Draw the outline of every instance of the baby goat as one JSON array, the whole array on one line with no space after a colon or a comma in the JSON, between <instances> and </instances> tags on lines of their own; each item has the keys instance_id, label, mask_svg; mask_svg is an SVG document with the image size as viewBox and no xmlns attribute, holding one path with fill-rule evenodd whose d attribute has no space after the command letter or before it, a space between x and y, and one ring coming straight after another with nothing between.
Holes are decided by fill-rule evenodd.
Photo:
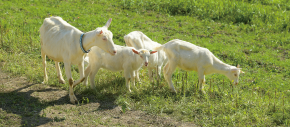
<instances>
[{"instance_id":1,"label":"baby goat","mask_svg":"<svg viewBox=\"0 0 290 127\"><path fill-rule=\"evenodd\" d=\"M125 47L117 45L115 45L116 50L117 49L118 53L114 56L112 56L105 52L101 49L97 47L93 47L90 53L88 53L89 62L88 66L85 71L85 75L86 75L85 79L84 84L87 85L87 76L90 76L90 84L92 89L96 88L95 87L94 80L95 76L100 68L103 68L112 71L124 71L124 75L126 80L126 85L127 89L131 92L129 83L130 81L132 82L134 87L135 87L135 71L139 69L143 64L146 66L148 65L148 61L150 56L150 54L156 53L158 51L151 51L149 52L148 50L144 49L137 50L131 47Z\"/></svg>"},{"instance_id":2,"label":"baby goat","mask_svg":"<svg viewBox=\"0 0 290 127\"><path fill-rule=\"evenodd\" d=\"M152 50L156 47L160 46L162 45L158 43L153 41L143 33L139 31L134 31L124 36L124 38L125 42L128 47L133 47L137 49L143 49ZM161 76L161 68L167 61L167 59L165 53L162 51L159 52L150 56L149 61L148 70L150 81L153 82L153 79L152 70L158 70L158 75ZM137 74L137 80L139 80L139 78L138 69L135 73Z\"/></svg>"}]
</instances>

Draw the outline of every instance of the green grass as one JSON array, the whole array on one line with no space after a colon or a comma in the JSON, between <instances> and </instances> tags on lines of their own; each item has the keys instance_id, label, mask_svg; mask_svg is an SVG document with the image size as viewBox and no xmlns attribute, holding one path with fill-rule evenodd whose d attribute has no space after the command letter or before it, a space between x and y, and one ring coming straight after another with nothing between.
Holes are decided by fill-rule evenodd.
<instances>
[{"instance_id":1,"label":"green grass","mask_svg":"<svg viewBox=\"0 0 290 127\"><path fill-rule=\"evenodd\" d=\"M257 1L259 0L250 1L240 0L236 1L228 0L205 0L201 1L191 0L144 0L122 0L120 3L121 7L125 9L135 10L139 11L143 9L166 13L172 15L184 15L195 16L201 19L208 19L216 21L220 21L224 22L237 24L240 23L259 26L257 27L262 27L266 26L266 28L277 31L285 30L285 29L289 30L289 13L290 5L289 1L285 0L277 0L273 1L269 0Z\"/></svg>"},{"instance_id":2,"label":"green grass","mask_svg":"<svg viewBox=\"0 0 290 127\"><path fill-rule=\"evenodd\" d=\"M181 120L194 122L199 125L206 126L289 126L290 119L289 94L289 79L290 71L289 51L290 47L289 24L289 15L290 3L284 0L240 1L207 0L205 1L183 0L172 1L168 0L125 0L119 1L115 0L81 1L70 0L66 1L57 0L51 1L6 1L0 0L0 59L2 63L2 70L18 75L26 76L30 81L40 83L43 79L43 73L40 53L39 30L44 18L54 15L59 16L77 28L83 31L89 31L104 25L109 18L113 19L110 29L114 35L113 39L115 44L124 45L123 36L134 30L140 30L153 40L162 44L177 38L207 48L223 61L232 65L240 64L246 73L240 77L240 85L232 87L225 76L216 74L206 76L207 83L205 87L207 94L203 95L196 94L196 85L198 80L196 72L188 72L187 82L184 77L185 72L177 69L173 76L174 87L179 91L176 95L171 94L163 78L158 85L154 84L154 92L151 85L148 81L147 70L141 70L141 83L137 84L138 89L128 94L124 84L125 82L120 73L109 72L104 70L100 71L96 77L97 91L89 90L84 86L79 85L74 92L84 94L94 94L99 100L115 98L117 104L121 105L123 110L141 110L155 114L166 114ZM49 84L67 89L67 85L58 84L57 76L53 61L48 61L48 68ZM78 79L79 75L75 65L72 72L74 79Z\"/></svg>"}]
</instances>

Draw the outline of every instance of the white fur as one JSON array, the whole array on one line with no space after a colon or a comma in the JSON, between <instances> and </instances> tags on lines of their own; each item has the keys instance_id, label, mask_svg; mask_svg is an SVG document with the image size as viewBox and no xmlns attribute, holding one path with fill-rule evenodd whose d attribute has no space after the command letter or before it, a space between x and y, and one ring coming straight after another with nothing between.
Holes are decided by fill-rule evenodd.
<instances>
[{"instance_id":1,"label":"white fur","mask_svg":"<svg viewBox=\"0 0 290 127\"><path fill-rule=\"evenodd\" d=\"M208 49L201 47L195 45L188 42L176 39L175 39L159 47L155 48L155 50L164 50L169 60L168 61L163 70L164 76L166 81L167 81L172 92L176 92L173 85L172 80L172 75L176 67L178 67L184 70L189 71L196 71L198 72L199 80L199 90L204 93L203 89L203 85L205 82L205 75L216 73L224 74L226 76L232 81L236 84L239 82L239 74L242 73L241 68L229 65L224 63L214 56Z\"/></svg>"},{"instance_id":2,"label":"white fur","mask_svg":"<svg viewBox=\"0 0 290 127\"><path fill-rule=\"evenodd\" d=\"M94 83L95 84L94 80L95 76L100 68L103 68L112 71L124 71L124 75L126 80L126 86L131 93L129 82L131 81L132 82L134 87L135 87L135 70L138 70L143 64L146 65L148 64L148 60L151 56L150 54L157 52L155 51L149 52L148 50L144 49L136 50L132 47L125 47L117 45L115 45L115 47L118 51L118 53L114 56L112 56L105 52L101 49L97 47L93 47L91 51L88 55L89 59L89 64L85 71L85 75L86 75L84 83L87 84L87 76L90 76L90 84L92 89L96 88L95 87ZM134 53L133 50L135 50L136 51Z\"/></svg>"},{"instance_id":3,"label":"white fur","mask_svg":"<svg viewBox=\"0 0 290 127\"><path fill-rule=\"evenodd\" d=\"M66 76L69 81L69 95L71 103L76 103L77 99L74 94L73 88L84 80L84 59L85 53L81 50L79 41L80 37L83 32L72 26L65 21L60 17L50 17L45 19L40 29L41 55L43 59L44 73L44 79L43 83L48 81L46 70L46 56L55 61L56 68L60 84L65 82L60 71L59 62L64 62ZM114 47L113 39L112 41L113 34L108 29L112 19L110 18L104 27L99 27L95 30L87 32L83 37L83 46L86 51L92 47L97 46L108 52L113 55L117 52ZM80 78L74 82L72 78L71 69L72 64L77 64L80 74Z\"/></svg>"},{"instance_id":4,"label":"white fur","mask_svg":"<svg viewBox=\"0 0 290 127\"><path fill-rule=\"evenodd\" d=\"M143 33L139 31L134 31L124 36L124 38L125 42L128 47L133 47L137 49L143 49L152 50L156 47L161 46L162 45L158 43L153 41ZM167 62L167 58L164 51L159 51L158 53L154 54L151 55L149 60L148 71L150 80L152 83L153 79L152 70L157 70L158 68L158 75L161 76L161 66ZM138 75L136 77L138 81L139 80L139 76L138 69L135 73Z\"/></svg>"}]
</instances>

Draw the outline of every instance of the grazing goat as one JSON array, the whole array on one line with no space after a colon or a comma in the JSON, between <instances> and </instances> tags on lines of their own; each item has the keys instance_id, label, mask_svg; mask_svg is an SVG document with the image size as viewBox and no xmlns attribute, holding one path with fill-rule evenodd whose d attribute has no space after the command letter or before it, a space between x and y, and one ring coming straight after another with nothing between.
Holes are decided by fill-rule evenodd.
<instances>
[{"instance_id":1,"label":"grazing goat","mask_svg":"<svg viewBox=\"0 0 290 127\"><path fill-rule=\"evenodd\" d=\"M43 60L44 72L44 79L43 83L48 81L46 70L46 56L55 61L55 64L59 81L61 83L65 83L60 70L59 62L64 62L65 71L67 78L69 82L69 94L70 102L76 104L74 103L78 101L74 94L73 88L84 80L84 59L85 53L87 53L90 48L94 46L97 46L101 48L112 55L115 55L116 51L112 38L113 36L112 32L108 30L108 28L112 20L111 17L107 22L105 26L96 28L95 30L84 33L69 24L60 17L51 17L49 18L45 18L40 30L41 51L41 55ZM80 74L80 78L74 82L72 78L71 69L72 64L78 65L79 72Z\"/></svg>"},{"instance_id":2,"label":"grazing goat","mask_svg":"<svg viewBox=\"0 0 290 127\"><path fill-rule=\"evenodd\" d=\"M165 44L159 47L154 48L158 51L160 50L164 50L168 58L168 61L163 70L164 76L166 81L167 81L172 92L176 92L173 85L172 80L172 75L176 67L178 67L184 70L189 71L196 71L198 72L199 82L199 88L200 92L206 93L203 90L203 85L205 82L205 75L216 73L224 74L226 76L232 81L234 81L234 84L238 84L239 80L239 77L240 73L244 73L239 66L239 64L237 67L226 64L221 61L212 54L208 49L201 47L195 45L188 42L176 39L172 40Z\"/></svg>"},{"instance_id":3,"label":"grazing goat","mask_svg":"<svg viewBox=\"0 0 290 127\"><path fill-rule=\"evenodd\" d=\"M146 35L139 31L134 31L124 36L124 38L125 42L128 47L133 47L137 49L143 49L152 50L156 47L160 46L162 45L158 43L153 41L148 37ZM151 55L149 59L148 70L150 81L153 82L153 79L152 70L158 70L158 74L160 78L161 75L161 66L167 62L167 59L165 53L162 51L158 52L158 53ZM138 82L139 78L139 74L137 69L135 73L138 75L136 77Z\"/></svg>"},{"instance_id":4,"label":"grazing goat","mask_svg":"<svg viewBox=\"0 0 290 127\"><path fill-rule=\"evenodd\" d=\"M136 50L132 47L125 47L117 45L115 45L115 47L118 51L118 53L114 56L112 56L105 52L101 49L97 47L93 47L90 53L88 54L89 62L88 66L85 71L85 75L86 75L84 83L85 84L87 85L87 76L90 76L90 84L92 89L95 89L94 80L95 76L100 68L103 68L112 71L124 71L124 75L126 80L126 85L127 89L131 92L129 82L133 83L134 88L135 86L135 70L137 70L144 64L146 67L148 64L148 59L150 58L150 54L156 53L157 51L149 51L145 49Z\"/></svg>"}]
</instances>

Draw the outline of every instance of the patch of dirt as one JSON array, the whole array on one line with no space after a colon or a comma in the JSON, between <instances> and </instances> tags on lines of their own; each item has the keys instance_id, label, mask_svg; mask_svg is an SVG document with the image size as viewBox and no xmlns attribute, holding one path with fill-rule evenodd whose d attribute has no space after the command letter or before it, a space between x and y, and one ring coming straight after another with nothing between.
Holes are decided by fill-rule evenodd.
<instances>
[{"instance_id":1,"label":"patch of dirt","mask_svg":"<svg viewBox=\"0 0 290 127\"><path fill-rule=\"evenodd\" d=\"M142 111L136 111L130 110L122 113L121 107L115 104L113 100L99 101L93 96L86 96L89 100L89 102L81 103L83 95L76 95L81 104L76 105L70 104L67 91L58 88L40 84L29 83L25 77L11 77L8 73L3 73L0 69L0 126L159 126L197 126L192 123L179 121L173 118L147 114ZM82 100L86 102L86 99Z\"/></svg>"}]
</instances>

